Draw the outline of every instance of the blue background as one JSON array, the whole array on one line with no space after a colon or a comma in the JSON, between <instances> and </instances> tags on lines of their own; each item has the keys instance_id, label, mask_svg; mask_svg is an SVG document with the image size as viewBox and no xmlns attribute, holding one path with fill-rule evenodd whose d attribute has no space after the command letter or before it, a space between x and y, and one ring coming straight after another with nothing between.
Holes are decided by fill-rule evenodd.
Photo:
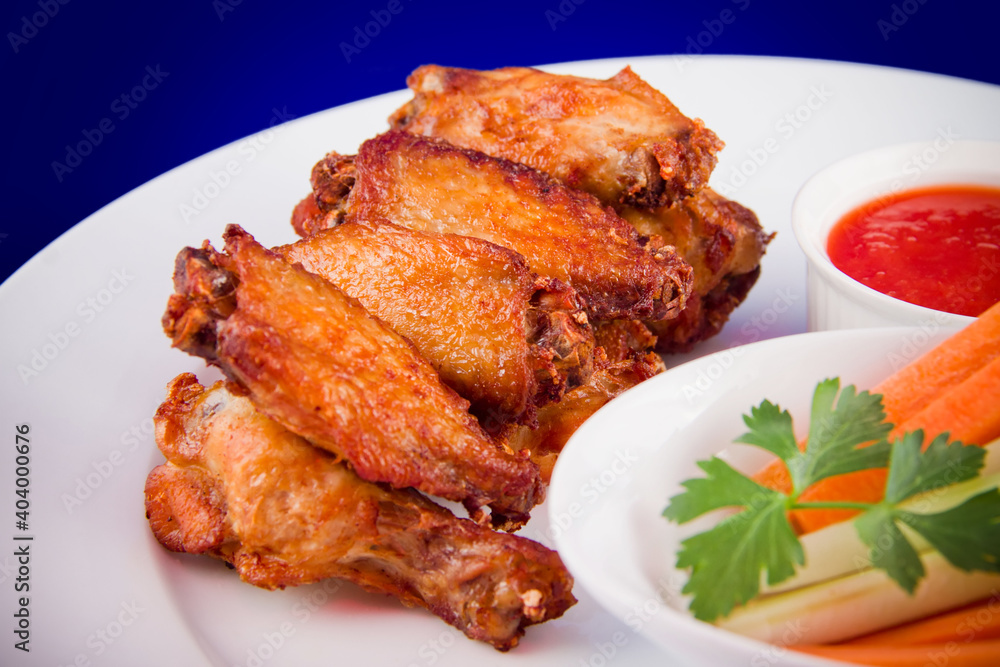
<instances>
[{"instance_id":1,"label":"blue background","mask_svg":"<svg viewBox=\"0 0 1000 667\"><path fill-rule=\"evenodd\" d=\"M860 62L922 70L1000 84L996 30L1000 20L1000 3L921 1L768 2L764 0L717 0L685 3L641 1L565 0L493 3L432 3L428 0L398 0L391 15L388 0L360 0L352 3L266 2L259 0L206 0L161 4L43 0L5 0L0 16L0 73L3 85L2 217L0 221L0 281L10 274L53 239L96 210L157 175L217 147L268 127L279 113L292 118L405 86L405 76L419 64L432 63L480 68L694 51L700 35L704 53L791 56ZM67 161L67 149L90 137L101 140L83 159ZM150 89L133 110L120 98L145 80ZM375 37L353 43L357 33L378 17L384 22ZM727 26L716 20L727 7L739 16ZM54 170L53 161L76 167ZM358 49L345 55L341 42ZM147 74L160 68L159 82Z\"/></svg>"}]
</instances>

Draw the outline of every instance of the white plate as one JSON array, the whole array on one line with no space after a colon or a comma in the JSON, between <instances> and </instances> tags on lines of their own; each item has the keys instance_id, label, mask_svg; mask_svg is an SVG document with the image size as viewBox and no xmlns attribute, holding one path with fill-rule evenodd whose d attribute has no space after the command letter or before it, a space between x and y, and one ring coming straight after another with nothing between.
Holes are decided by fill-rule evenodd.
<instances>
[{"instance_id":1,"label":"white plate","mask_svg":"<svg viewBox=\"0 0 1000 667\"><path fill-rule=\"evenodd\" d=\"M31 653L16 652L9 629L0 647L0 664L37 665L69 664L304 665L323 663L418 665L504 665L601 664L613 650L615 665L642 665L657 659L660 651L603 610L580 588L581 602L561 620L529 629L523 644L507 656L465 640L429 614L345 587L313 610L304 604L307 595L322 601L320 589L268 593L243 584L219 563L167 554L153 541L143 516L142 487L148 470L161 459L152 440L150 417L163 397L165 382L184 370L207 376L202 362L171 349L158 324L170 289L173 258L181 247L219 238L226 223L238 222L268 245L294 240L288 220L294 204L308 191L310 167L328 150L348 151L385 128L385 117L410 96L397 92L303 118L220 149L169 172L105 207L48 246L0 287L4 334L0 363L1 432L8 441L0 457L0 501L6 521L0 551L0 612L10 628L18 596L14 591L14 428L19 422L31 425ZM946 129L965 138L1000 139L1000 88L921 73L836 63L778 59L660 57L564 64L550 70L606 78L628 63L689 115L700 117L728 143L712 182L755 210L767 228L780 232L768 251L761 280L724 332L692 355L805 330L805 264L787 222L794 193L811 173L840 158L880 144L932 139ZM551 544L544 510L523 531ZM34 361L41 370L25 380L18 371Z\"/></svg>"},{"instance_id":2,"label":"white plate","mask_svg":"<svg viewBox=\"0 0 1000 667\"><path fill-rule=\"evenodd\" d=\"M596 413L571 438L556 467L547 501L558 549L577 582L633 631L659 644L679 661L688 660L692 665L727 664L807 666L829 664L779 647L750 640L697 621L687 612L688 598L680 593L687 576L674 567L680 540L698 531L676 525L660 517L670 498L682 491L681 481L704 475L695 462L719 454L744 471L758 469L773 456L759 449L730 443L746 430L741 416L766 398L791 412L799 438L807 434L811 396L818 381L840 376L842 385L868 389L951 332L940 330L930 334L919 327L818 332L774 339L710 355L677 367L623 394Z\"/></svg>"}]
</instances>

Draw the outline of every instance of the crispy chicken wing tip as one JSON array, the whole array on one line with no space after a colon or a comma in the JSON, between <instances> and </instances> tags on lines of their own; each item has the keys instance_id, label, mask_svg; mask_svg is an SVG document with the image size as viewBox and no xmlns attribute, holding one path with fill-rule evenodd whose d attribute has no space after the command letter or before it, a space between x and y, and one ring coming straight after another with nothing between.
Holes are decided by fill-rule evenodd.
<instances>
[{"instance_id":1,"label":"crispy chicken wing tip","mask_svg":"<svg viewBox=\"0 0 1000 667\"><path fill-rule=\"evenodd\" d=\"M204 358L210 363L216 363L217 333L218 323L230 315L236 308L235 291L239 281L234 274L220 266L219 256L207 241L202 248L184 248L179 252L175 261L174 285L175 293L171 295L161 322L164 332L171 340L174 347Z\"/></svg>"}]
</instances>

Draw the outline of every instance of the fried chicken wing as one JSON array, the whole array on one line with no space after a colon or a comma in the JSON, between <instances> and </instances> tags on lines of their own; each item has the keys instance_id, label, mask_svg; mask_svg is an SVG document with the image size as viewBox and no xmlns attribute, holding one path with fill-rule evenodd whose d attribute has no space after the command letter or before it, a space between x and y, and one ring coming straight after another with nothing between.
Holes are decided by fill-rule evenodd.
<instances>
[{"instance_id":1,"label":"fried chicken wing","mask_svg":"<svg viewBox=\"0 0 1000 667\"><path fill-rule=\"evenodd\" d=\"M723 144L701 121L688 119L664 96L627 67L607 81L551 74L534 69L514 67L483 71L425 65L413 72L407 81L416 96L389 118L391 127L416 133L444 138L452 143L532 166L574 187L591 193L603 201L649 207L665 206L700 190L707 182Z\"/></svg>"},{"instance_id":2,"label":"fried chicken wing","mask_svg":"<svg viewBox=\"0 0 1000 667\"><path fill-rule=\"evenodd\" d=\"M246 582L268 589L312 583L331 577L347 579L371 591L394 595L407 605L426 608L473 639L487 642L504 652L517 644L527 626L559 617L573 604L572 579L555 552L527 539L493 531L467 519L460 519L412 490L398 490L363 481L334 457L316 448L257 411L247 397L235 394L221 382L206 390L192 374L183 374L170 383L166 400L156 413L156 439L168 462L153 469L145 483L146 514L156 539L170 551L209 555L231 564Z\"/></svg>"},{"instance_id":3,"label":"fried chicken wing","mask_svg":"<svg viewBox=\"0 0 1000 667\"><path fill-rule=\"evenodd\" d=\"M491 507L493 525L513 530L527 520L529 510L545 496L535 464L492 441L467 411L469 403L442 384L436 372L410 343L329 282L267 250L236 225L228 227L224 236L227 254L216 252L207 242L202 250L187 249L178 254L174 290L162 323L174 346L212 362L247 389L255 404L270 417L315 445L346 458L362 479L388 483L397 488L410 487L465 504L473 516L484 521L483 505Z\"/></svg>"},{"instance_id":4,"label":"fried chicken wing","mask_svg":"<svg viewBox=\"0 0 1000 667\"><path fill-rule=\"evenodd\" d=\"M657 337L657 350L666 353L688 351L695 343L713 336L720 331L731 313L745 298L759 276L761 260L773 235L764 232L755 214L750 210L707 188L699 194L666 208L647 210L626 207L620 212L641 234L662 236L693 266L694 280L692 294L680 315L669 322L646 322Z\"/></svg>"},{"instance_id":5,"label":"fried chicken wing","mask_svg":"<svg viewBox=\"0 0 1000 667\"><path fill-rule=\"evenodd\" d=\"M443 138L456 145L528 164L552 175L565 184L589 191L632 223L643 236L661 235L692 265L695 279L691 297L678 317L649 324L658 337L660 352L687 351L697 342L717 334L734 308L742 302L758 277L761 259L768 241L753 212L705 188L721 143L708 131L684 118L668 100L627 69L605 82L546 74L514 67L488 73L426 65L415 71L408 81L416 96L389 119L392 125L415 133ZM683 137L667 151L684 166L673 170L660 142L672 127ZM672 188L666 172L657 177L635 167L644 165L668 171L680 180L681 186ZM644 147L635 152L613 153L609 148L623 145ZM629 184L624 195L610 185L618 173L620 182ZM610 157L607 161L590 158L592 153ZM314 174L322 179L330 170ZM333 190L332 181L322 186Z\"/></svg>"},{"instance_id":6,"label":"fried chicken wing","mask_svg":"<svg viewBox=\"0 0 1000 667\"><path fill-rule=\"evenodd\" d=\"M529 167L453 146L446 142L392 130L364 143L354 161L330 153L314 171L314 189L335 178L315 175L351 165L343 181L354 180L346 200L321 190L315 194L317 205L326 211L322 226L335 226L342 219L385 219L415 230L474 236L512 249L525 257L532 271L567 283L583 297L591 319L637 318L666 319L682 309L691 283L690 267L658 239L643 239L624 221L589 195L566 187L552 178Z\"/></svg>"},{"instance_id":7,"label":"fried chicken wing","mask_svg":"<svg viewBox=\"0 0 1000 667\"><path fill-rule=\"evenodd\" d=\"M622 338L616 341L621 346L612 349L613 358L606 354L603 347L597 347L595 370L589 382L567 393L560 402L547 405L539 410L539 427L534 429L518 426L510 429L506 437L512 447L530 452L531 459L539 466L543 479L548 483L559 455L572 434L594 413L624 391L664 371L663 361L657 354L631 347L645 345L634 338L627 342ZM610 335L617 336L624 333L624 329L617 329L616 331ZM626 335L631 336L638 330ZM643 326L637 322L633 325Z\"/></svg>"},{"instance_id":8,"label":"fried chicken wing","mask_svg":"<svg viewBox=\"0 0 1000 667\"><path fill-rule=\"evenodd\" d=\"M560 397L566 391L587 381L592 370L593 335L577 294L562 282L532 274L523 258L515 252L477 238L415 231L386 222L352 222L326 230L274 251L324 277L415 344L418 350L437 370L444 382L472 403L472 411L487 428L514 422L534 424L537 407Z\"/></svg>"}]
</instances>

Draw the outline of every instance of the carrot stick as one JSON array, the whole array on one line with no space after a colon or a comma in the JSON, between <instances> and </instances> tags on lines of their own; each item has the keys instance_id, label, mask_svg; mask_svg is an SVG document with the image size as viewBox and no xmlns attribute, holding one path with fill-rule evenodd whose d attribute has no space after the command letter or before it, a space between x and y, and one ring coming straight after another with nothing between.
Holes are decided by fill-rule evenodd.
<instances>
[{"instance_id":1,"label":"carrot stick","mask_svg":"<svg viewBox=\"0 0 1000 667\"><path fill-rule=\"evenodd\" d=\"M997 357L959 383L944 390L924 408L895 428L889 435L890 440L905 433L923 429L925 448L939 433L948 432L951 438L967 444L984 445L1000 436L1000 357ZM875 503L882 499L887 475L886 469L870 469L826 479L807 490L799 497L802 502L839 500ZM802 535L838 522L848 520L858 513L852 510L799 510L791 513L793 525Z\"/></svg>"},{"instance_id":2,"label":"carrot stick","mask_svg":"<svg viewBox=\"0 0 1000 667\"><path fill-rule=\"evenodd\" d=\"M981 444L993 439L982 434L1000 429L1000 406L996 367L1000 360L1000 303L996 303L968 326L876 386L872 392L882 394L887 420L908 430L923 428L930 438L947 429L955 439ZM868 470L823 480L802 495L801 500L847 500L859 502L877 502L881 499L887 473L883 470ZM837 522L849 519L857 513L847 510L811 510L793 512L790 517L798 532L807 533ZM786 493L791 491L791 481L784 461L774 460L753 477L764 486ZM938 404L938 399L958 385L963 385L975 376L978 380L960 391L956 389L948 402ZM962 416L961 423L952 424L950 411ZM976 397L972 410L966 404L970 397ZM985 367L990 367L984 375L978 375Z\"/></svg>"},{"instance_id":3,"label":"carrot stick","mask_svg":"<svg viewBox=\"0 0 1000 667\"><path fill-rule=\"evenodd\" d=\"M949 431L951 439L957 439L967 444L985 444L997 438L1000 433L1000 357L997 357L960 383L949 388L902 425L903 432L922 428L927 436Z\"/></svg>"},{"instance_id":4,"label":"carrot stick","mask_svg":"<svg viewBox=\"0 0 1000 667\"><path fill-rule=\"evenodd\" d=\"M895 373L874 388L872 392L882 394L887 417L891 423L898 424L925 407L944 390L963 381L987 363L1000 356L1000 301L982 314L973 322L924 355Z\"/></svg>"},{"instance_id":5,"label":"carrot stick","mask_svg":"<svg viewBox=\"0 0 1000 667\"><path fill-rule=\"evenodd\" d=\"M855 664L879 667L926 667L930 665L947 665L947 667L997 667L1000 663L1000 640L987 640L963 644L952 642L903 647L836 645L825 646L815 645L789 646L795 651Z\"/></svg>"},{"instance_id":6,"label":"carrot stick","mask_svg":"<svg viewBox=\"0 0 1000 667\"><path fill-rule=\"evenodd\" d=\"M908 646L928 644L944 644L948 642L965 643L976 641L1000 639L1000 598L995 597L972 606L905 624L845 642L841 645L864 646Z\"/></svg>"}]
</instances>

